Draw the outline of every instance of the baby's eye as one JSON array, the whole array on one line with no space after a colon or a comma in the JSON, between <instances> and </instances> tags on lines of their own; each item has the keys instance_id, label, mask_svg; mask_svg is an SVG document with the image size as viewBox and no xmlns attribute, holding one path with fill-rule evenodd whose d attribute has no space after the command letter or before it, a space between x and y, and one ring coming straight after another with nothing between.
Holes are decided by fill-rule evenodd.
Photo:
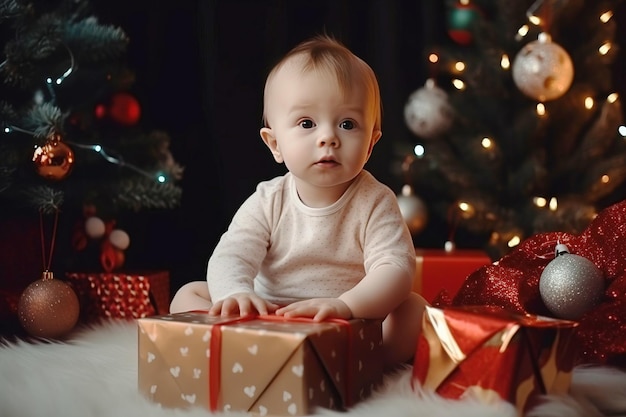
<instances>
[{"instance_id":1,"label":"baby's eye","mask_svg":"<svg viewBox=\"0 0 626 417\"><path fill-rule=\"evenodd\" d=\"M349 120L345 120L340 123L340 128L344 129L349 130L353 129L355 126L353 121Z\"/></svg>"},{"instance_id":2,"label":"baby's eye","mask_svg":"<svg viewBox=\"0 0 626 417\"><path fill-rule=\"evenodd\" d=\"M312 120L308 119L300 121L299 125L303 128L306 129L310 129L314 127L314 124Z\"/></svg>"}]
</instances>

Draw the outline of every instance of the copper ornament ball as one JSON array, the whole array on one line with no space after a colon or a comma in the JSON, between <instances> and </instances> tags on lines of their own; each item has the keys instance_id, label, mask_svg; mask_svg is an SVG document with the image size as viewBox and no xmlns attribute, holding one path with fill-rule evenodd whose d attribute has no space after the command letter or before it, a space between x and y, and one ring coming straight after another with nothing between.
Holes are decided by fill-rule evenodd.
<instances>
[{"instance_id":1,"label":"copper ornament ball","mask_svg":"<svg viewBox=\"0 0 626 417\"><path fill-rule=\"evenodd\" d=\"M23 328L32 336L46 338L59 338L70 332L77 323L79 316L79 303L77 295L71 287L65 282L52 278L44 273L44 277L30 284L21 295L18 306L18 317Z\"/></svg>"},{"instance_id":2,"label":"copper ornament ball","mask_svg":"<svg viewBox=\"0 0 626 417\"><path fill-rule=\"evenodd\" d=\"M36 148L33 154L32 161L34 162L36 171L40 176L49 180L58 181L66 178L69 174L74 164L74 154L71 148L61 141L61 135L55 134L50 137L45 144Z\"/></svg>"}]
</instances>

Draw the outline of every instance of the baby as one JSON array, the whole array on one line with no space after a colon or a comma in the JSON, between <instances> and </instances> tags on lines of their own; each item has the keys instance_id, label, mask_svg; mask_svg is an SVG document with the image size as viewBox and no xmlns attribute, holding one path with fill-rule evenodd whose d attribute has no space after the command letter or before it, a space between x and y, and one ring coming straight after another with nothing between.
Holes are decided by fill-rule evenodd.
<instances>
[{"instance_id":1,"label":"baby","mask_svg":"<svg viewBox=\"0 0 626 417\"><path fill-rule=\"evenodd\" d=\"M344 46L328 36L318 36L295 47L269 72L264 91L264 124L259 133L277 163L284 163L288 171L285 175L261 183L235 214L228 229L222 236L208 262L207 282L192 282L181 287L172 300L170 311L208 310L211 315L275 314L286 317L308 317L318 321L330 318L383 318L383 342L386 366L391 367L409 360L415 352L425 300L411 290L416 267L414 246L406 224L399 210L395 194L363 168L381 136L381 107L379 87L373 69Z\"/></svg>"}]
</instances>

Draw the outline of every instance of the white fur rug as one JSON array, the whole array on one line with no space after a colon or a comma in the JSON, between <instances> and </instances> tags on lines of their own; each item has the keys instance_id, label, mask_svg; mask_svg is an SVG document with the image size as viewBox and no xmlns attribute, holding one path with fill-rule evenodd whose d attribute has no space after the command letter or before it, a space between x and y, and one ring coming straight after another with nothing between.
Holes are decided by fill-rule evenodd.
<instances>
[{"instance_id":1,"label":"white fur rug","mask_svg":"<svg viewBox=\"0 0 626 417\"><path fill-rule=\"evenodd\" d=\"M134 322L111 321L81 331L65 342L30 344L24 342L6 343L0 347L0 415L4 417L94 417L98 416L185 417L208 416L209 412L201 408L182 410L163 409L144 399L137 391L137 328ZM343 413L320 409L316 415L338 417L379 417L383 416L404 417L465 417L516 417L516 410L506 402L488 405L466 400L460 401L443 399L436 395L425 393L417 396L410 388L410 368L388 376L384 385L374 396ZM571 396L564 398L547 398L547 402L531 411L527 417L569 417L626 416L626 373L614 369L585 367L575 369ZM247 417L248 413L229 413L233 417Z\"/></svg>"}]
</instances>

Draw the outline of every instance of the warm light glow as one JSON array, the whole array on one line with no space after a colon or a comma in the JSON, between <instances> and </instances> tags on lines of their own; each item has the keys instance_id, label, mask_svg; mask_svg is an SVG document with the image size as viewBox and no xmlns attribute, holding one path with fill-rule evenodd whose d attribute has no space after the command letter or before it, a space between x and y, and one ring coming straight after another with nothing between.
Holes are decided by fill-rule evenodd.
<instances>
[{"instance_id":1,"label":"warm light glow","mask_svg":"<svg viewBox=\"0 0 626 417\"><path fill-rule=\"evenodd\" d=\"M470 204L466 202L459 202L458 206L460 210L464 211L462 212L467 212L471 210L472 208Z\"/></svg>"},{"instance_id":2,"label":"warm light glow","mask_svg":"<svg viewBox=\"0 0 626 417\"><path fill-rule=\"evenodd\" d=\"M505 69L505 70L510 68L510 60L507 54L503 54L501 59L501 63L500 63L502 68Z\"/></svg>"},{"instance_id":3,"label":"warm light glow","mask_svg":"<svg viewBox=\"0 0 626 417\"><path fill-rule=\"evenodd\" d=\"M542 103L538 103L536 107L537 114L540 116L544 116L546 113L546 109L544 104Z\"/></svg>"},{"instance_id":4,"label":"warm light glow","mask_svg":"<svg viewBox=\"0 0 626 417\"><path fill-rule=\"evenodd\" d=\"M540 17L533 15L528 16L528 18L531 23L537 26L540 26L542 23L542 21Z\"/></svg>"},{"instance_id":5,"label":"warm light glow","mask_svg":"<svg viewBox=\"0 0 626 417\"><path fill-rule=\"evenodd\" d=\"M605 12L600 15L600 19L602 23L607 23L613 16L613 12L610 10Z\"/></svg>"},{"instance_id":6,"label":"warm light glow","mask_svg":"<svg viewBox=\"0 0 626 417\"><path fill-rule=\"evenodd\" d=\"M618 132L621 136L626 137L626 126L622 125L618 127Z\"/></svg>"},{"instance_id":7,"label":"warm light glow","mask_svg":"<svg viewBox=\"0 0 626 417\"><path fill-rule=\"evenodd\" d=\"M603 184L607 184L610 180L610 177L606 174L601 177L601 181Z\"/></svg>"},{"instance_id":8,"label":"warm light glow","mask_svg":"<svg viewBox=\"0 0 626 417\"><path fill-rule=\"evenodd\" d=\"M455 63L454 67L457 71L461 72L465 70L466 67L464 62L459 61Z\"/></svg>"},{"instance_id":9,"label":"warm light glow","mask_svg":"<svg viewBox=\"0 0 626 417\"><path fill-rule=\"evenodd\" d=\"M462 80L458 79L454 79L453 81L452 79L452 83L458 90L462 90L465 88L465 84Z\"/></svg>"},{"instance_id":10,"label":"warm light glow","mask_svg":"<svg viewBox=\"0 0 626 417\"><path fill-rule=\"evenodd\" d=\"M425 149L423 145L419 144L417 144L414 148L414 154L419 158L423 157L425 153Z\"/></svg>"},{"instance_id":11,"label":"warm light glow","mask_svg":"<svg viewBox=\"0 0 626 417\"><path fill-rule=\"evenodd\" d=\"M528 34L529 30L529 26L527 25L522 25L518 30L518 35L522 37L526 36Z\"/></svg>"},{"instance_id":12,"label":"warm light glow","mask_svg":"<svg viewBox=\"0 0 626 417\"><path fill-rule=\"evenodd\" d=\"M610 103L615 103L619 97L618 93L612 93L607 96L607 101Z\"/></svg>"},{"instance_id":13,"label":"warm light glow","mask_svg":"<svg viewBox=\"0 0 626 417\"><path fill-rule=\"evenodd\" d=\"M550 200L549 205L549 209L552 211L556 211L558 207L558 202L556 197L552 197Z\"/></svg>"},{"instance_id":14,"label":"warm light glow","mask_svg":"<svg viewBox=\"0 0 626 417\"><path fill-rule=\"evenodd\" d=\"M605 55L609 52L611 48L611 43L609 42L607 42L602 45L598 49L601 55Z\"/></svg>"},{"instance_id":15,"label":"warm light glow","mask_svg":"<svg viewBox=\"0 0 626 417\"><path fill-rule=\"evenodd\" d=\"M433 53L430 53L428 57L429 62L433 63L437 63L439 60L439 58L437 54Z\"/></svg>"},{"instance_id":16,"label":"warm light glow","mask_svg":"<svg viewBox=\"0 0 626 417\"><path fill-rule=\"evenodd\" d=\"M507 243L508 247L512 248L516 246L521 242L521 238L517 235L516 235L510 239Z\"/></svg>"},{"instance_id":17,"label":"warm light glow","mask_svg":"<svg viewBox=\"0 0 626 417\"><path fill-rule=\"evenodd\" d=\"M547 201L545 198L541 197L534 197L533 200L534 204L538 207L542 208L546 206L547 205Z\"/></svg>"},{"instance_id":18,"label":"warm light glow","mask_svg":"<svg viewBox=\"0 0 626 417\"><path fill-rule=\"evenodd\" d=\"M484 137L481 142L481 145L486 149L490 148L492 146L492 142L490 138L486 137Z\"/></svg>"},{"instance_id":19,"label":"warm light glow","mask_svg":"<svg viewBox=\"0 0 626 417\"><path fill-rule=\"evenodd\" d=\"M586 97L584 103L586 109L592 109L594 105L594 101L592 97Z\"/></svg>"},{"instance_id":20,"label":"warm light glow","mask_svg":"<svg viewBox=\"0 0 626 417\"><path fill-rule=\"evenodd\" d=\"M404 186L403 184L402 190L401 192L403 196L408 196L412 195L412 188L410 185L406 184Z\"/></svg>"},{"instance_id":21,"label":"warm light glow","mask_svg":"<svg viewBox=\"0 0 626 417\"><path fill-rule=\"evenodd\" d=\"M471 0L460 0L459 4L460 3L462 5L469 5L470 1Z\"/></svg>"}]
</instances>

